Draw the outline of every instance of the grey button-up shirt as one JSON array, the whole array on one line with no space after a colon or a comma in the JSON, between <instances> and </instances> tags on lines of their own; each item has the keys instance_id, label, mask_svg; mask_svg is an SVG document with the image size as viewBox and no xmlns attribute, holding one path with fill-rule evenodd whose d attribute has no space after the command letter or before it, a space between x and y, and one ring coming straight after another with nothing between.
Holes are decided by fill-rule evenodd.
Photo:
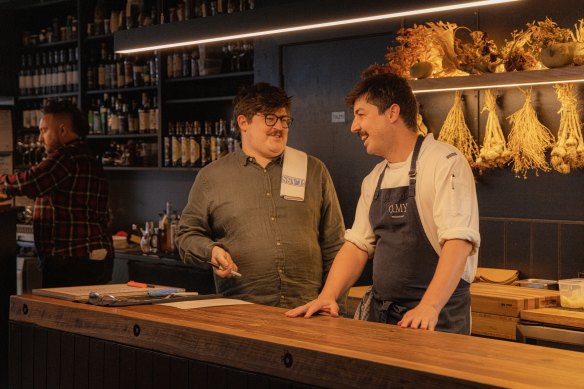
<instances>
[{"instance_id":1,"label":"grey button-up shirt","mask_svg":"<svg viewBox=\"0 0 584 389\"><path fill-rule=\"evenodd\" d=\"M305 303L317 297L321 290L335 255L343 243L344 225L338 199L329 173L323 163L312 156L308 156L308 164L305 197L303 202L286 200L280 196L283 157L279 156L263 168L239 149L200 170L193 185L179 224L176 241L181 257L186 263L209 262L213 246L219 245L229 252L243 277L222 279L216 276L217 291L225 295L261 304L291 308Z\"/></svg>"}]
</instances>

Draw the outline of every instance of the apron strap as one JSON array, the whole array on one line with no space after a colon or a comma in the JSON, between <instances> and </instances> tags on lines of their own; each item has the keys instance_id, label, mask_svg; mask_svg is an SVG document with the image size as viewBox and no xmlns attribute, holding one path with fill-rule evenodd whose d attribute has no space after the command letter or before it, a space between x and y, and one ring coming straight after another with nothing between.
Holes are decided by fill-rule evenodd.
<instances>
[{"instance_id":1,"label":"apron strap","mask_svg":"<svg viewBox=\"0 0 584 389\"><path fill-rule=\"evenodd\" d=\"M378 180L375 191L374 195L374 199L377 199L379 195L380 189L385 173L385 172L389 166L389 165L387 162L386 165L383 170Z\"/></svg>"},{"instance_id":2,"label":"apron strap","mask_svg":"<svg viewBox=\"0 0 584 389\"><path fill-rule=\"evenodd\" d=\"M416 141L415 147L413 152L410 169L408 174L409 176L409 180L408 197L415 197L415 188L417 171L416 167L418 156L425 136L419 135Z\"/></svg>"}]
</instances>

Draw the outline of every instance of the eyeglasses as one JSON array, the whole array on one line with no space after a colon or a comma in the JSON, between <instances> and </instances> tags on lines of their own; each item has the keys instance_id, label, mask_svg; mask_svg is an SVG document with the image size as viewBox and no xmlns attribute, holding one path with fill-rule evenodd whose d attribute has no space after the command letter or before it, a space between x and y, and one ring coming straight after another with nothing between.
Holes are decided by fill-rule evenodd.
<instances>
[{"instance_id":1,"label":"eyeglasses","mask_svg":"<svg viewBox=\"0 0 584 389\"><path fill-rule=\"evenodd\" d=\"M271 126L277 125L276 124L279 119L282 123L282 127L286 129L289 128L293 121L293 118L286 116L278 116L274 114L257 114L264 117L266 125Z\"/></svg>"}]
</instances>

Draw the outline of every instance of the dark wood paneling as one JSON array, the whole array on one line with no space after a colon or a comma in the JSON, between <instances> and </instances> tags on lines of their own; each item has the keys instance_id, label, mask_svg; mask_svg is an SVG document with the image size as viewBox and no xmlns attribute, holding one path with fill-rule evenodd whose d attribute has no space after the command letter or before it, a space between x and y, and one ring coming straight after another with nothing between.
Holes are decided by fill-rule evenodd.
<instances>
[{"instance_id":1,"label":"dark wood paneling","mask_svg":"<svg viewBox=\"0 0 584 389\"><path fill-rule=\"evenodd\" d=\"M9 388L20 388L22 383L21 381L22 375L21 368L22 370L22 356L21 333L22 325L18 325L11 323L9 326L9 352L10 358L8 359L9 363L8 378L9 378L8 382Z\"/></svg>"},{"instance_id":2,"label":"dark wood paneling","mask_svg":"<svg viewBox=\"0 0 584 389\"><path fill-rule=\"evenodd\" d=\"M170 387L174 389L188 389L189 385L189 364L187 359L180 358L174 357L171 361L170 383Z\"/></svg>"},{"instance_id":3,"label":"dark wood paneling","mask_svg":"<svg viewBox=\"0 0 584 389\"><path fill-rule=\"evenodd\" d=\"M520 278L526 278L529 273L529 268L531 253L531 223L521 222L507 222L505 229L506 248L505 259L505 268L519 270L520 274Z\"/></svg>"},{"instance_id":4,"label":"dark wood paneling","mask_svg":"<svg viewBox=\"0 0 584 389\"><path fill-rule=\"evenodd\" d=\"M209 388L220 389L228 389L227 383L227 379L226 368L222 366L214 365L208 365L207 370L207 375L208 379L207 384Z\"/></svg>"},{"instance_id":5,"label":"dark wood paneling","mask_svg":"<svg viewBox=\"0 0 584 389\"><path fill-rule=\"evenodd\" d=\"M89 379L88 381L90 367L89 362L89 338L81 336L75 336L74 341L75 341L74 362L74 387L77 389L83 389L88 388L89 384Z\"/></svg>"},{"instance_id":6,"label":"dark wood paneling","mask_svg":"<svg viewBox=\"0 0 584 389\"><path fill-rule=\"evenodd\" d=\"M35 389L40 389L47 388L46 384L47 382L47 330L42 328L35 328L34 335L34 358L33 362L34 376L34 385Z\"/></svg>"},{"instance_id":7,"label":"dark wood paneling","mask_svg":"<svg viewBox=\"0 0 584 389\"><path fill-rule=\"evenodd\" d=\"M63 389L72 389L75 387L74 376L75 370L70 367L75 367L75 335L68 333L61 333L61 349L60 372L60 383L59 387Z\"/></svg>"},{"instance_id":8,"label":"dark wood paneling","mask_svg":"<svg viewBox=\"0 0 584 389\"><path fill-rule=\"evenodd\" d=\"M171 374L170 366L171 364L171 357L158 353L153 353L153 387L162 389L171 388L170 384L171 380L170 374Z\"/></svg>"},{"instance_id":9,"label":"dark wood paneling","mask_svg":"<svg viewBox=\"0 0 584 389\"><path fill-rule=\"evenodd\" d=\"M22 326L21 337L22 355L22 379L21 383L23 389L34 388L34 326Z\"/></svg>"},{"instance_id":10,"label":"dark wood paneling","mask_svg":"<svg viewBox=\"0 0 584 389\"><path fill-rule=\"evenodd\" d=\"M120 369L119 366L119 347L112 343L108 342L104 342L104 353L105 357L104 364L104 388L115 389L119 388Z\"/></svg>"},{"instance_id":11,"label":"dark wood paneling","mask_svg":"<svg viewBox=\"0 0 584 389\"><path fill-rule=\"evenodd\" d=\"M137 369L136 376L136 387L142 389L153 389L153 366L152 353L147 351L136 349L136 364L139 368Z\"/></svg>"},{"instance_id":12,"label":"dark wood paneling","mask_svg":"<svg viewBox=\"0 0 584 389\"><path fill-rule=\"evenodd\" d=\"M560 273L559 278L574 278L578 276L578 272L584 272L584 225L564 225L561 227L560 268Z\"/></svg>"},{"instance_id":13,"label":"dark wood paneling","mask_svg":"<svg viewBox=\"0 0 584 389\"><path fill-rule=\"evenodd\" d=\"M211 388L213 387L208 385L208 365L197 361L189 360L189 389L204 389Z\"/></svg>"},{"instance_id":14,"label":"dark wood paneling","mask_svg":"<svg viewBox=\"0 0 584 389\"><path fill-rule=\"evenodd\" d=\"M141 373L136 366L135 350L133 347L119 346L120 385L121 388L137 388L136 381L136 375Z\"/></svg>"},{"instance_id":15,"label":"dark wood paneling","mask_svg":"<svg viewBox=\"0 0 584 389\"><path fill-rule=\"evenodd\" d=\"M104 342L100 340L91 338L89 344L89 364L88 381L89 389L99 389L104 388L104 365L105 355L104 351L105 347Z\"/></svg>"},{"instance_id":16,"label":"dark wood paneling","mask_svg":"<svg viewBox=\"0 0 584 389\"><path fill-rule=\"evenodd\" d=\"M536 278L558 280L558 241L558 234L560 226L556 224L551 224L533 223L532 238L532 261L530 266L529 277Z\"/></svg>"},{"instance_id":17,"label":"dark wood paneling","mask_svg":"<svg viewBox=\"0 0 584 389\"><path fill-rule=\"evenodd\" d=\"M60 368L61 364L61 332L54 330L48 330L47 349L47 388L58 388L60 384L61 370Z\"/></svg>"}]
</instances>

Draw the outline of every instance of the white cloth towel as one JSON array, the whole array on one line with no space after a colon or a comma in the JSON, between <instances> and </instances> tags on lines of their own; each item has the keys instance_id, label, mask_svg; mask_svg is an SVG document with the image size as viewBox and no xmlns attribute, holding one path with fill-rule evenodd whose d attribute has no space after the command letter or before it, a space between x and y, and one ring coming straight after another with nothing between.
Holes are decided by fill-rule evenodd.
<instances>
[{"instance_id":1,"label":"white cloth towel","mask_svg":"<svg viewBox=\"0 0 584 389\"><path fill-rule=\"evenodd\" d=\"M304 201L307 171L307 161L308 157L306 153L296 149L287 146L285 150L281 183L280 196L287 200L300 201Z\"/></svg>"}]
</instances>

